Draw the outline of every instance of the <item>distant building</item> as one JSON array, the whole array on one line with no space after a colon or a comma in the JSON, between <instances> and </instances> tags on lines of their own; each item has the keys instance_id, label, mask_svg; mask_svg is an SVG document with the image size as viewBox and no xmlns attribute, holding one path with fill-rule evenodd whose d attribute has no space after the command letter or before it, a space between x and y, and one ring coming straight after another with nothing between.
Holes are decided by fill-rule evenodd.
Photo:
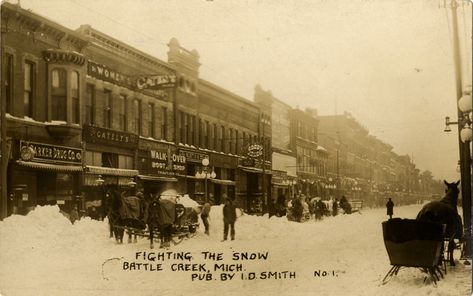
<instances>
[{"instance_id":1,"label":"distant building","mask_svg":"<svg viewBox=\"0 0 473 296\"><path fill-rule=\"evenodd\" d=\"M294 195L297 182L297 164L295 154L291 147L291 120L290 116L292 107L274 97L270 91L263 90L258 84L255 88L254 99L264 113L268 114L271 124L266 133L270 134L272 142L271 152L272 166L272 183L271 181L272 203L280 207L286 205L289 200Z\"/></svg>"}]
</instances>

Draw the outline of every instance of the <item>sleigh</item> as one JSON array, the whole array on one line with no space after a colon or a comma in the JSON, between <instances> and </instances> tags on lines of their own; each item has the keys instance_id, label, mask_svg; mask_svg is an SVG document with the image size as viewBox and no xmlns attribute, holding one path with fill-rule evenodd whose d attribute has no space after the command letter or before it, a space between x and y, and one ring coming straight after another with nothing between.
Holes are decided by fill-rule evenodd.
<instances>
[{"instance_id":1,"label":"sleigh","mask_svg":"<svg viewBox=\"0 0 473 296\"><path fill-rule=\"evenodd\" d=\"M154 238L159 238L160 234L160 227L153 227L153 235L151 235L149 228L145 222L143 210L133 198L125 198L123 205L122 217L123 225L114 225L115 228L125 230L129 238L129 242L131 242L131 237L135 235L135 243L137 236L144 237L149 239ZM176 245L180 243L183 239L194 236L199 225L198 216L196 209L192 207L187 207L179 203L174 203L174 206L167 211L174 211L175 220L172 226L172 242Z\"/></svg>"},{"instance_id":2,"label":"sleigh","mask_svg":"<svg viewBox=\"0 0 473 296\"><path fill-rule=\"evenodd\" d=\"M428 276L435 285L443 276L441 269L443 255L444 233L445 229L442 224L430 222L407 219L395 218L397 219L391 219L382 223L384 243L392 266L382 281L383 285L392 277L398 274L400 268L417 268L428 275L424 280L425 281Z\"/></svg>"}]
</instances>

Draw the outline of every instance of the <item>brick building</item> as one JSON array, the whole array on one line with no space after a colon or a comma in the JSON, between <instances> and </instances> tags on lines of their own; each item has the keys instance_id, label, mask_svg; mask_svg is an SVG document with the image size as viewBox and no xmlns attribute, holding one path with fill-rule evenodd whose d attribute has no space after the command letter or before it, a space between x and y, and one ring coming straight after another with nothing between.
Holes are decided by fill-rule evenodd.
<instances>
[{"instance_id":1,"label":"brick building","mask_svg":"<svg viewBox=\"0 0 473 296\"><path fill-rule=\"evenodd\" d=\"M224 193L235 198L239 206L250 212L261 212L271 191L271 176L270 135L262 136L269 126L258 106L252 102L199 77L199 55L180 46L176 39L170 40L167 62L149 55L87 25L73 31L43 17L22 9L17 5L3 3L2 8L2 97L5 103L8 149L8 176L9 212L26 212L35 205L57 204L67 212L74 203L84 208L101 205L105 191L111 188L133 190L142 189L147 193L161 192L171 188L202 202L207 198L218 205ZM208 167L203 166L202 159L209 159Z\"/></svg>"}]
</instances>

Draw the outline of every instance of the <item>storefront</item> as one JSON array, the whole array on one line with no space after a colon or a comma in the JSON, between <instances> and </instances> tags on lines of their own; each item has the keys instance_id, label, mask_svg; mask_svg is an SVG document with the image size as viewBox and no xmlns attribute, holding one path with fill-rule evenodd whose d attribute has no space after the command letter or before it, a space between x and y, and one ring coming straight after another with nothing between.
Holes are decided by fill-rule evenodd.
<instances>
[{"instance_id":1,"label":"storefront","mask_svg":"<svg viewBox=\"0 0 473 296\"><path fill-rule=\"evenodd\" d=\"M78 201L80 173L82 170L82 153L80 148L62 146L36 142L18 140L18 141L13 140L13 159L10 163L8 170L9 206L9 212L14 213L25 214L37 205L53 205L57 204L64 212L69 212L73 205Z\"/></svg>"},{"instance_id":2,"label":"storefront","mask_svg":"<svg viewBox=\"0 0 473 296\"><path fill-rule=\"evenodd\" d=\"M235 172L238 162L238 157L204 150L186 148L179 148L179 154L186 157L187 175L186 187L189 195L195 200L200 203L208 201L216 205L220 204L225 201L221 198L224 194L233 199L235 198ZM203 163L204 158L208 160L208 164L206 167Z\"/></svg>"},{"instance_id":3,"label":"storefront","mask_svg":"<svg viewBox=\"0 0 473 296\"><path fill-rule=\"evenodd\" d=\"M139 172L135 168L135 160L138 143L138 138L135 134L102 128L94 126L84 125L82 134L84 149L84 171L82 175L82 190L83 210L88 211L94 207L105 211L103 202L106 191L111 190L127 190L133 193L136 187L136 178Z\"/></svg>"},{"instance_id":4,"label":"storefront","mask_svg":"<svg viewBox=\"0 0 473 296\"><path fill-rule=\"evenodd\" d=\"M178 154L175 145L161 141L157 141L142 139L139 142L139 147L137 167L140 173L138 176L138 188L142 189L145 194L159 194L169 189L174 189L180 194L185 194L183 183L185 182L186 170L186 157Z\"/></svg>"},{"instance_id":5,"label":"storefront","mask_svg":"<svg viewBox=\"0 0 473 296\"><path fill-rule=\"evenodd\" d=\"M262 160L250 157L240 158L237 174L237 206L243 208L247 212L251 214L262 214L265 209L265 202L269 202L267 198L272 196L271 191L271 162L266 162L263 171Z\"/></svg>"}]
</instances>

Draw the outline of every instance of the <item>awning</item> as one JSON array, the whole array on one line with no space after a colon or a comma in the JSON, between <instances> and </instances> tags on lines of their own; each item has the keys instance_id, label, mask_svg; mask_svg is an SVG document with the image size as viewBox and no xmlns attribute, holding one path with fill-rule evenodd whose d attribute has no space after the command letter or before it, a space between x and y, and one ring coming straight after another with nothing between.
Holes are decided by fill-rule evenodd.
<instances>
[{"instance_id":1,"label":"awning","mask_svg":"<svg viewBox=\"0 0 473 296\"><path fill-rule=\"evenodd\" d=\"M16 163L22 166L23 166L36 169L40 169L49 171L64 172L80 172L83 170L82 166L66 165L50 164L37 162L25 161L17 160Z\"/></svg>"},{"instance_id":2,"label":"awning","mask_svg":"<svg viewBox=\"0 0 473 296\"><path fill-rule=\"evenodd\" d=\"M209 180L213 183L225 185L233 186L235 185L235 181L222 179L211 179Z\"/></svg>"},{"instance_id":3,"label":"awning","mask_svg":"<svg viewBox=\"0 0 473 296\"><path fill-rule=\"evenodd\" d=\"M90 166L86 166L84 169L85 172L92 174L111 175L116 176L120 176L131 177L138 176L138 170L123 169L113 168L104 167Z\"/></svg>"},{"instance_id":4,"label":"awning","mask_svg":"<svg viewBox=\"0 0 473 296\"><path fill-rule=\"evenodd\" d=\"M318 145L316 149L316 151L323 152L328 152L327 149L320 145Z\"/></svg>"},{"instance_id":5,"label":"awning","mask_svg":"<svg viewBox=\"0 0 473 296\"><path fill-rule=\"evenodd\" d=\"M139 178L146 181L150 181L167 182L176 182L178 181L177 178L171 177L152 176L149 175L138 175Z\"/></svg>"},{"instance_id":6,"label":"awning","mask_svg":"<svg viewBox=\"0 0 473 296\"><path fill-rule=\"evenodd\" d=\"M287 188L288 186L289 185L285 183L275 182L270 183L272 184L272 186L276 187L280 187Z\"/></svg>"},{"instance_id":7,"label":"awning","mask_svg":"<svg viewBox=\"0 0 473 296\"><path fill-rule=\"evenodd\" d=\"M263 173L263 170L259 168L249 167L241 166L239 166L237 167L244 171L254 173ZM265 174L272 174L272 171L270 170L265 170Z\"/></svg>"}]
</instances>

